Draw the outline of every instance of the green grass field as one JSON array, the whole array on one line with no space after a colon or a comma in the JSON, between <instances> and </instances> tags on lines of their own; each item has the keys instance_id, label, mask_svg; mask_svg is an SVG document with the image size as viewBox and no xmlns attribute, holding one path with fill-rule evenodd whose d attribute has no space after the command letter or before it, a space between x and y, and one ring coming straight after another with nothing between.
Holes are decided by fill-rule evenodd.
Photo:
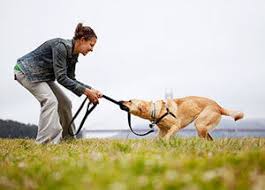
<instances>
[{"instance_id":1,"label":"green grass field","mask_svg":"<svg viewBox=\"0 0 265 190\"><path fill-rule=\"evenodd\" d=\"M204 141L198 138L176 138L169 143L159 140L146 139L142 140L121 140L101 139L79 140L66 141L58 145L36 145L33 140L14 140L0 139L0 189L57 189L105 189L121 190L124 189L156 189L160 190L169 189L176 189L195 190L197 189L208 190L228 189L265 190L265 139L254 138L238 139L218 139L213 142Z\"/></svg>"}]
</instances>

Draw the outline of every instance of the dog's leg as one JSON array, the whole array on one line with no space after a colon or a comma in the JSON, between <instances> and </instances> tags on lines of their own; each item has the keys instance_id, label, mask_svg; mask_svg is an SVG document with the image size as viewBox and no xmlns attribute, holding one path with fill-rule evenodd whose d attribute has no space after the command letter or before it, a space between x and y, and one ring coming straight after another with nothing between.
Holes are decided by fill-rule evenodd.
<instances>
[{"instance_id":1,"label":"dog's leg","mask_svg":"<svg viewBox=\"0 0 265 190\"><path fill-rule=\"evenodd\" d=\"M165 140L168 141L169 141L170 137L175 134L175 133L181 129L180 121L178 119L173 126L171 126L167 133L164 137Z\"/></svg>"},{"instance_id":2,"label":"dog's leg","mask_svg":"<svg viewBox=\"0 0 265 190\"><path fill-rule=\"evenodd\" d=\"M213 140L212 136L208 133L208 131L207 127L203 128L197 128L197 130L199 137L212 141L213 141Z\"/></svg>"},{"instance_id":3,"label":"dog's leg","mask_svg":"<svg viewBox=\"0 0 265 190\"><path fill-rule=\"evenodd\" d=\"M209 133L207 132L211 129L216 126L219 122L221 118L221 114L213 108L209 107L207 107L200 113L198 117L195 121L195 124L199 137L209 140L213 140L213 139Z\"/></svg>"},{"instance_id":4,"label":"dog's leg","mask_svg":"<svg viewBox=\"0 0 265 190\"><path fill-rule=\"evenodd\" d=\"M158 138L162 138L167 134L167 130L165 129L163 129L159 128L159 131Z\"/></svg>"},{"instance_id":5,"label":"dog's leg","mask_svg":"<svg viewBox=\"0 0 265 190\"><path fill-rule=\"evenodd\" d=\"M164 137L165 140L168 141L169 141L170 137L176 133L180 128L181 127L177 125L173 125Z\"/></svg>"}]
</instances>

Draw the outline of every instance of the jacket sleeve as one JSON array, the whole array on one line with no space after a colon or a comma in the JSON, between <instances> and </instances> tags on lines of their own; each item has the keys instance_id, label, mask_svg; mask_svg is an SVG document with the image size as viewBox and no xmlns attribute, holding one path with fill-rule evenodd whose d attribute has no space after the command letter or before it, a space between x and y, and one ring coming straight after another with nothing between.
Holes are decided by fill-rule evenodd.
<instances>
[{"instance_id":1,"label":"jacket sleeve","mask_svg":"<svg viewBox=\"0 0 265 190\"><path fill-rule=\"evenodd\" d=\"M75 68L76 64L74 63L72 63L71 68L69 71L71 72L68 73L68 77L75 81L81 85L85 86L87 88L92 89L92 87L79 81L75 78Z\"/></svg>"},{"instance_id":2,"label":"jacket sleeve","mask_svg":"<svg viewBox=\"0 0 265 190\"><path fill-rule=\"evenodd\" d=\"M87 88L92 89L92 87L83 83L79 81L74 78L73 80L80 84L81 85L85 86Z\"/></svg>"},{"instance_id":3,"label":"jacket sleeve","mask_svg":"<svg viewBox=\"0 0 265 190\"><path fill-rule=\"evenodd\" d=\"M56 80L62 85L74 93L78 96L80 96L84 93L86 86L76 80L74 80L68 77L67 74L67 52L66 48L63 43L58 43L53 49L53 66Z\"/></svg>"}]
</instances>

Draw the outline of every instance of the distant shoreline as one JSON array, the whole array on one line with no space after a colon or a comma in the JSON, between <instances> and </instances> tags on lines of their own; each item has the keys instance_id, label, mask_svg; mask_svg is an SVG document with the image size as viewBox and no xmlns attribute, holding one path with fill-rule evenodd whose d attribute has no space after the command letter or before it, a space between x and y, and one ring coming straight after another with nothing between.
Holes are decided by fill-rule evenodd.
<instances>
[{"instance_id":1,"label":"distant shoreline","mask_svg":"<svg viewBox=\"0 0 265 190\"><path fill-rule=\"evenodd\" d=\"M265 131L265 128L255 128L252 129L248 128L249 129L242 128L223 128L219 129L217 128L212 129L215 131L263 131L261 132ZM85 132L126 132L131 130L129 129L86 129L81 131ZM181 131L196 131L195 127L194 129L188 128L183 128L185 129L181 129ZM134 129L134 131L145 131L150 128L145 128L147 129ZM154 129L154 131L158 131L158 129Z\"/></svg>"}]
</instances>

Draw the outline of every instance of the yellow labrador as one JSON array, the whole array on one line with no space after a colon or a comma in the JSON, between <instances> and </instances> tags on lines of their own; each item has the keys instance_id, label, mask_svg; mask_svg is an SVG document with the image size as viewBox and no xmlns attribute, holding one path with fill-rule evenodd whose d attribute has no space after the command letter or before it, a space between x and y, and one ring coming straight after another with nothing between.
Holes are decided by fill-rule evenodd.
<instances>
[{"instance_id":1,"label":"yellow labrador","mask_svg":"<svg viewBox=\"0 0 265 190\"><path fill-rule=\"evenodd\" d=\"M156 121L163 116L167 112L173 114L168 114L160 121L156 124L159 129L159 137L163 138L167 140L178 131L186 126L195 120L195 126L197 130L199 137L206 138L204 139L213 140L209 133L210 130L218 124L220 120L222 115L230 116L234 118L235 121L243 118L244 114L241 112L223 108L214 101L210 99L202 97L190 96L186 97L177 99L167 99L166 101L160 100L156 101L156 102L133 99L129 101L122 101L122 104L128 108L131 114L135 115L148 120L152 122Z\"/></svg>"}]
</instances>

